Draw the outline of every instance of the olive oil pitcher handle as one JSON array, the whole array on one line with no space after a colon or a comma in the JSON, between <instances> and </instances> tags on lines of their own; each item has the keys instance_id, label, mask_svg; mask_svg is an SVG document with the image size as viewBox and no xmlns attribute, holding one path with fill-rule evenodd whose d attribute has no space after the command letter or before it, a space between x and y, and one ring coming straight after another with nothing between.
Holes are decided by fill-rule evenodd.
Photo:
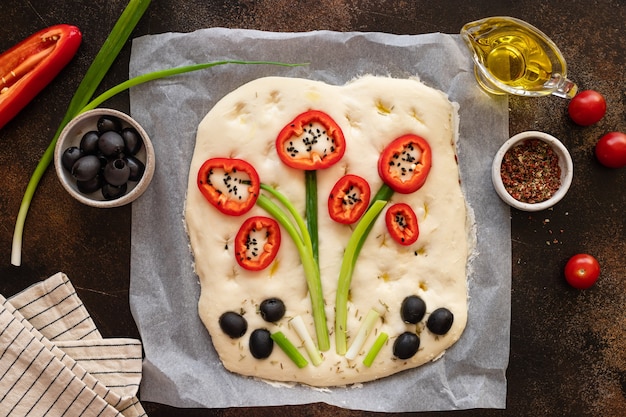
<instances>
[{"instance_id":1,"label":"olive oil pitcher handle","mask_svg":"<svg viewBox=\"0 0 626 417\"><path fill-rule=\"evenodd\" d=\"M544 86L549 89L553 92L551 94L561 98L570 99L576 95L578 91L578 86L572 81L567 78L562 76L561 74L555 73L548 82Z\"/></svg>"}]
</instances>

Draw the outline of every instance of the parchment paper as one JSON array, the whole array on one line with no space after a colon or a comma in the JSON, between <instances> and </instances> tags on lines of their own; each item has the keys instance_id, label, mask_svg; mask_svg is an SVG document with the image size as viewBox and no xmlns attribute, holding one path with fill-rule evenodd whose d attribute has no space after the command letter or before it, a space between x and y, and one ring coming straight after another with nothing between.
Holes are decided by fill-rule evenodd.
<instances>
[{"instance_id":1,"label":"parchment paper","mask_svg":"<svg viewBox=\"0 0 626 417\"><path fill-rule=\"evenodd\" d=\"M131 90L131 115L144 126L154 143L157 165L153 181L146 193L133 204L130 303L143 341L145 352L141 399L181 407L210 407L264 406L322 402L353 409L393 412L505 407L506 391L505 373L509 351L511 258L509 209L497 198L490 181L490 166L493 155L508 136L507 98L493 98L481 91L474 79L470 56L458 35L435 34L404 36L375 33L338 33L334 32L280 33L214 28L186 34L171 33L141 37L133 41L130 77L151 71L195 63L228 59L269 60L297 63L310 62L307 67L287 68L272 66L222 66L149 83ZM273 386L265 382L232 374L223 368L213 348L209 335L199 319L197 309L200 287L192 267L193 261L184 227L183 212L190 159L193 152L197 125L218 100L247 81L269 75L310 78L338 85L365 74L399 77L418 76L425 84L443 91L460 106L459 160L464 192L475 213L477 229L477 257L473 260L468 282L470 299L468 325L460 340L436 362L361 386L322 390L299 386L289 388Z\"/></svg>"}]
</instances>

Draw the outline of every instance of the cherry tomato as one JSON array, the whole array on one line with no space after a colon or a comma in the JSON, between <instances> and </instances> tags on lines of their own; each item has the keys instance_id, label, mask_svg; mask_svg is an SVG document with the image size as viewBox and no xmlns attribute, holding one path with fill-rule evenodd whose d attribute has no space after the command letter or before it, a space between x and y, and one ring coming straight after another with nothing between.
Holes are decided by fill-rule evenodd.
<instances>
[{"instance_id":1,"label":"cherry tomato","mask_svg":"<svg viewBox=\"0 0 626 417\"><path fill-rule=\"evenodd\" d=\"M577 124L581 126L589 126L601 120L606 111L606 102L603 96L595 90L586 90L579 93L572 98L568 106L568 112L571 119Z\"/></svg>"},{"instance_id":2,"label":"cherry tomato","mask_svg":"<svg viewBox=\"0 0 626 417\"><path fill-rule=\"evenodd\" d=\"M605 166L611 168L620 168L626 166L626 134L619 132L610 132L601 137L597 143L595 149L595 154L599 162Z\"/></svg>"},{"instance_id":3,"label":"cherry tomato","mask_svg":"<svg viewBox=\"0 0 626 417\"><path fill-rule=\"evenodd\" d=\"M577 254L569 259L565 267L565 277L567 282L573 287L579 289L586 289L591 287L597 280L600 274L600 266L597 260L592 255L586 254Z\"/></svg>"}]
</instances>

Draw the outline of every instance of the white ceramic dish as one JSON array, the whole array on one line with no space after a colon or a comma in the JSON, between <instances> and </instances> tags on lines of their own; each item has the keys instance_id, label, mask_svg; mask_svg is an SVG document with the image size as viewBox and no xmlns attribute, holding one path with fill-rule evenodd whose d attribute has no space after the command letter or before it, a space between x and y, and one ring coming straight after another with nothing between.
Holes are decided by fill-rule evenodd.
<instances>
[{"instance_id":1,"label":"white ceramic dish","mask_svg":"<svg viewBox=\"0 0 626 417\"><path fill-rule=\"evenodd\" d=\"M61 183L68 193L81 202L92 207L103 208L119 207L130 203L138 198L148 187L153 177L155 166L155 156L153 146L146 132L136 121L126 114L117 110L102 108L98 108L83 113L69 122L63 130L55 146L54 161L56 173ZM140 180L136 182L129 181L126 193L118 198L107 201L99 190L92 193L86 194L79 191L74 178L69 171L64 168L61 159L64 151L70 146L79 146L81 139L86 132L97 130L98 119L103 115L114 116L122 122L122 127L134 127L142 138L143 145L135 157L145 164L145 170Z\"/></svg>"},{"instance_id":2,"label":"white ceramic dish","mask_svg":"<svg viewBox=\"0 0 626 417\"><path fill-rule=\"evenodd\" d=\"M556 138L546 133L538 131L526 131L513 136L503 144L496 154L493 161L492 168L492 181L495 189L500 198L512 207L524 211L538 211L547 209L553 206L561 200L566 194L571 184L573 176L573 165L571 157L565 146ZM558 157L559 165L561 170L560 187L549 199L539 203L528 203L517 200L511 196L504 186L500 172L502 161L507 151L515 146L520 144L525 141L532 139L538 139L550 145Z\"/></svg>"}]
</instances>

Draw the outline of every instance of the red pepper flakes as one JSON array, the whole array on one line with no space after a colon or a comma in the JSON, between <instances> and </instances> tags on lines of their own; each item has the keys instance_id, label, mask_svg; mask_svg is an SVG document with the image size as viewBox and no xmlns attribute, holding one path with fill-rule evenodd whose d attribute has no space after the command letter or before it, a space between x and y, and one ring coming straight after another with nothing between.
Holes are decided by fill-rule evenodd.
<instances>
[{"instance_id":1,"label":"red pepper flakes","mask_svg":"<svg viewBox=\"0 0 626 417\"><path fill-rule=\"evenodd\" d=\"M508 150L502 161L500 172L505 189L516 200L527 203L540 203L552 197L561 185L561 171L558 156L548 144L538 139L529 139Z\"/></svg>"}]
</instances>

